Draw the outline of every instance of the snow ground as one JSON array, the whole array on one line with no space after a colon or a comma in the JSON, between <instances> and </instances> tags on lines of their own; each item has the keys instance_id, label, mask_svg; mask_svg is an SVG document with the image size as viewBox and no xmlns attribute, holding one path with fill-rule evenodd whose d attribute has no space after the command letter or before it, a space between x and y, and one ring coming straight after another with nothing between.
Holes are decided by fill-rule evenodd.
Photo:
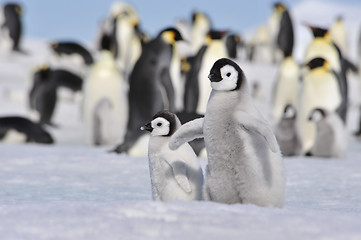
<instances>
[{"instance_id":1,"label":"snow ground","mask_svg":"<svg viewBox=\"0 0 361 240\"><path fill-rule=\"evenodd\" d=\"M322 239L361 239L361 141L350 136L348 149L345 157L341 159L326 159L295 157L284 159L286 178L286 202L282 209L257 207L252 205L228 205L209 202L184 202L161 203L151 201L150 181L147 158L136 158L106 153L109 148L98 148L86 146L83 142L83 135L79 105L71 101L62 99L56 111L55 122L60 125L59 129L49 129L57 141L56 145L50 146L33 144L23 145L0 144L0 239L40 240L45 239L103 239L251 239L287 240ZM0 115L20 114L27 115L26 94L30 85L30 74L33 67L49 58L48 53L44 50L44 41L26 39L25 44L31 55L26 56L14 55L8 57L0 56ZM267 113L268 94L276 70L270 66L242 65L250 81L256 80L262 82L262 91L266 96L260 100L259 107ZM358 114L356 106L360 101L358 93L359 81L354 75L352 79L352 102L349 127L350 132L354 129ZM204 168L205 160L200 159Z\"/></svg>"}]
</instances>

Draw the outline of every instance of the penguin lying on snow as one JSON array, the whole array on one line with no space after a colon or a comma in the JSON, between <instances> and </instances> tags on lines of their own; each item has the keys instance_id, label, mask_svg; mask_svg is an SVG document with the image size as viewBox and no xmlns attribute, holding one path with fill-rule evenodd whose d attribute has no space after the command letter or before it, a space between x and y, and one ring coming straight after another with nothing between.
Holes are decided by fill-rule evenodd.
<instances>
[{"instance_id":1,"label":"penguin lying on snow","mask_svg":"<svg viewBox=\"0 0 361 240\"><path fill-rule=\"evenodd\" d=\"M282 118L280 119L275 128L275 135L280 147L283 156L291 156L300 155L302 150L302 142L300 133L297 124L297 116L296 109L292 105L288 104L285 108Z\"/></svg>"},{"instance_id":2,"label":"penguin lying on snow","mask_svg":"<svg viewBox=\"0 0 361 240\"><path fill-rule=\"evenodd\" d=\"M142 124L150 119L154 113L166 109L173 111L175 110L175 95L170 74L170 65L172 57L172 45L176 41L182 40L180 33L175 28L167 28L159 33L155 39L144 45L143 51L140 57L136 63L130 76L128 97L129 103L129 118L125 137L123 142L113 150L117 153L128 152L135 144L140 137L145 134L138 130Z\"/></svg>"},{"instance_id":3,"label":"penguin lying on snow","mask_svg":"<svg viewBox=\"0 0 361 240\"><path fill-rule=\"evenodd\" d=\"M196 155L188 144L183 145L175 151L170 150L168 146L170 138L181 125L179 120L176 115L168 111L161 111L154 115L152 120L144 126L143 125L142 130L146 130L151 132L151 136L149 140L149 148L148 153L153 199L157 201L166 201L181 200L183 201L202 200L202 192L203 176L201 168Z\"/></svg>"},{"instance_id":4,"label":"penguin lying on snow","mask_svg":"<svg viewBox=\"0 0 361 240\"><path fill-rule=\"evenodd\" d=\"M22 36L22 25L21 16L23 11L21 5L14 3L9 3L4 5L2 9L0 9L0 47L6 50L12 50L22 52L20 48L20 43Z\"/></svg>"},{"instance_id":5,"label":"penguin lying on snow","mask_svg":"<svg viewBox=\"0 0 361 240\"><path fill-rule=\"evenodd\" d=\"M0 117L0 141L9 142L35 142L39 143L50 144L54 143L52 136L39 124L33 122L26 118L13 116L8 117Z\"/></svg>"},{"instance_id":6,"label":"penguin lying on snow","mask_svg":"<svg viewBox=\"0 0 361 240\"><path fill-rule=\"evenodd\" d=\"M343 156L346 150L347 146L347 132L343 122L339 116L335 113L321 108L317 108L312 111L309 117L309 121L315 122L317 131L315 141L308 155L318 157L333 158L339 158Z\"/></svg>"},{"instance_id":7,"label":"penguin lying on snow","mask_svg":"<svg viewBox=\"0 0 361 240\"><path fill-rule=\"evenodd\" d=\"M51 47L54 52L59 56L66 55L66 56L77 55L81 56L81 57L86 65L90 65L93 64L94 60L91 54L85 47L80 44L76 42L66 41L62 42L55 42L51 43Z\"/></svg>"},{"instance_id":8,"label":"penguin lying on snow","mask_svg":"<svg viewBox=\"0 0 361 240\"><path fill-rule=\"evenodd\" d=\"M179 148L182 144L195 138L204 138L208 159L207 175L205 179L204 192L204 199L229 204L241 203L248 204L255 204L261 206L269 206L282 207L284 200L284 182L282 156L276 139L269 125L254 106L252 99L248 91L247 81L241 68L232 60L223 58L216 61L210 71L209 78L211 82L212 91L208 103L205 117L191 121L181 126L170 139L169 146L172 150Z\"/></svg>"}]
</instances>

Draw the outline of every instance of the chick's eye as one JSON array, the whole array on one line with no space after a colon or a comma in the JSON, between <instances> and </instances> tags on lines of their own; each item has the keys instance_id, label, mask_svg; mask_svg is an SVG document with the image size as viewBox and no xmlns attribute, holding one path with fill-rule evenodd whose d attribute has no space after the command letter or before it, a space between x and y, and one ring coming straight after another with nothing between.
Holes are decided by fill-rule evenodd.
<instances>
[{"instance_id":1,"label":"chick's eye","mask_svg":"<svg viewBox=\"0 0 361 240\"><path fill-rule=\"evenodd\" d=\"M225 75L228 77L232 76L231 75L231 73L229 72Z\"/></svg>"},{"instance_id":2,"label":"chick's eye","mask_svg":"<svg viewBox=\"0 0 361 240\"><path fill-rule=\"evenodd\" d=\"M162 123L158 122L160 123L157 123L157 126L162 126Z\"/></svg>"}]
</instances>

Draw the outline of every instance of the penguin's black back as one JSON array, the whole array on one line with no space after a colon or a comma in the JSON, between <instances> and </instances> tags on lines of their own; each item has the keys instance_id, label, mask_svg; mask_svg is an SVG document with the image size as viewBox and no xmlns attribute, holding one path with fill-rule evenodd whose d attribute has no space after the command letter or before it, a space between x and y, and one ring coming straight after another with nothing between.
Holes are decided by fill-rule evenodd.
<instances>
[{"instance_id":1,"label":"penguin's black back","mask_svg":"<svg viewBox=\"0 0 361 240\"><path fill-rule=\"evenodd\" d=\"M184 100L184 111L189 112L196 112L197 107L198 103L199 93L199 87L198 78L199 72L201 67L204 54L207 48L208 47L204 45L198 52L194 57L192 57L187 60L190 64L191 66L190 70L186 75L185 85Z\"/></svg>"},{"instance_id":2,"label":"penguin's black back","mask_svg":"<svg viewBox=\"0 0 361 240\"><path fill-rule=\"evenodd\" d=\"M140 136L144 134L140 129L143 124L153 117L154 113L164 110L165 106L164 91L168 102L168 111L174 111L174 90L173 88L169 70L172 57L172 46L164 42L160 34L156 39L144 44L142 53L135 65L129 77L129 90L128 94L129 104L129 116L126 134L123 143L119 144L113 151L119 153L126 152L133 146Z\"/></svg>"},{"instance_id":3,"label":"penguin's black back","mask_svg":"<svg viewBox=\"0 0 361 240\"><path fill-rule=\"evenodd\" d=\"M18 14L17 9L21 9L21 6L17 4L6 4L4 7L4 13L5 21L4 25L9 31L10 37L13 41L13 50L19 50L19 44L22 34L22 24L19 13Z\"/></svg>"},{"instance_id":4,"label":"penguin's black back","mask_svg":"<svg viewBox=\"0 0 361 240\"><path fill-rule=\"evenodd\" d=\"M231 35L226 36L225 43L228 55L231 58L237 58L237 50L239 42L239 36L235 34L231 34Z\"/></svg>"},{"instance_id":5,"label":"penguin's black back","mask_svg":"<svg viewBox=\"0 0 361 240\"><path fill-rule=\"evenodd\" d=\"M33 85L29 96L30 104L30 108L36 110L40 115L40 123L51 124L51 119L56 106L57 98L57 87L56 83L52 79L52 69L47 69L45 70L40 70L34 73L33 81Z\"/></svg>"},{"instance_id":6,"label":"penguin's black back","mask_svg":"<svg viewBox=\"0 0 361 240\"><path fill-rule=\"evenodd\" d=\"M79 76L73 73L66 70L60 69L56 69L58 70L53 70L51 76L52 79L51 80L55 82L58 88L59 87L64 87L69 89L75 92L77 91L81 91L83 82L83 79Z\"/></svg>"},{"instance_id":7,"label":"penguin's black back","mask_svg":"<svg viewBox=\"0 0 361 240\"><path fill-rule=\"evenodd\" d=\"M291 18L288 11L286 9L282 14L280 25L279 33L277 39L277 44L279 48L283 51L285 57L286 56L291 56L293 51L294 39L294 34L292 22Z\"/></svg>"},{"instance_id":8,"label":"penguin's black back","mask_svg":"<svg viewBox=\"0 0 361 240\"><path fill-rule=\"evenodd\" d=\"M74 42L59 42L55 44L53 44L53 50L58 54L78 54L83 58L85 63L88 65L89 65L93 64L94 60L90 52L84 47L78 43Z\"/></svg>"},{"instance_id":9,"label":"penguin's black back","mask_svg":"<svg viewBox=\"0 0 361 240\"><path fill-rule=\"evenodd\" d=\"M1 138L5 135L8 130L12 130L12 129L22 133L26 134L28 143L29 142L33 142L50 144L55 142L54 141L52 137L40 124L36 123L33 122L26 118L14 116L10 116L12 117L1 117L0 120L0 138Z\"/></svg>"}]
</instances>

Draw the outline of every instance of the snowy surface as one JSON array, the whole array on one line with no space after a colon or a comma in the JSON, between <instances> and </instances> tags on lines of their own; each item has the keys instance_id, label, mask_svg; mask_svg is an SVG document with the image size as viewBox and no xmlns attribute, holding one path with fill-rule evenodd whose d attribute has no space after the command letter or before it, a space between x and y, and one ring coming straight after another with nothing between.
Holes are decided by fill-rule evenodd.
<instances>
[{"instance_id":1,"label":"snowy surface","mask_svg":"<svg viewBox=\"0 0 361 240\"><path fill-rule=\"evenodd\" d=\"M0 239L34 239L38 240L45 239L185 239L263 239L276 240L332 239L361 239L361 141L350 136L348 149L344 159L323 159L299 157L285 158L284 162L286 177L286 202L282 209L257 207L252 205L228 205L209 202L184 202L161 203L152 201L147 158L135 158L107 153L108 147L97 148L84 145L82 124L79 104L66 98L62 98L55 112L55 123L59 124L59 129L49 129L56 139L56 145L48 146L34 144L22 145L0 144ZM26 39L25 47L29 52L28 56L18 55L0 56L0 116L9 115L28 115L27 94L30 84L31 69L49 58L44 41ZM276 71L275 66L241 65L250 81L261 81L263 95L257 105L267 113L269 100L269 94ZM348 128L350 132L354 130L358 115L357 106L359 102L359 80L353 75L350 80L352 85L352 103ZM200 159L204 168L205 160ZM307 13L304 6L301 10Z\"/></svg>"}]
</instances>

